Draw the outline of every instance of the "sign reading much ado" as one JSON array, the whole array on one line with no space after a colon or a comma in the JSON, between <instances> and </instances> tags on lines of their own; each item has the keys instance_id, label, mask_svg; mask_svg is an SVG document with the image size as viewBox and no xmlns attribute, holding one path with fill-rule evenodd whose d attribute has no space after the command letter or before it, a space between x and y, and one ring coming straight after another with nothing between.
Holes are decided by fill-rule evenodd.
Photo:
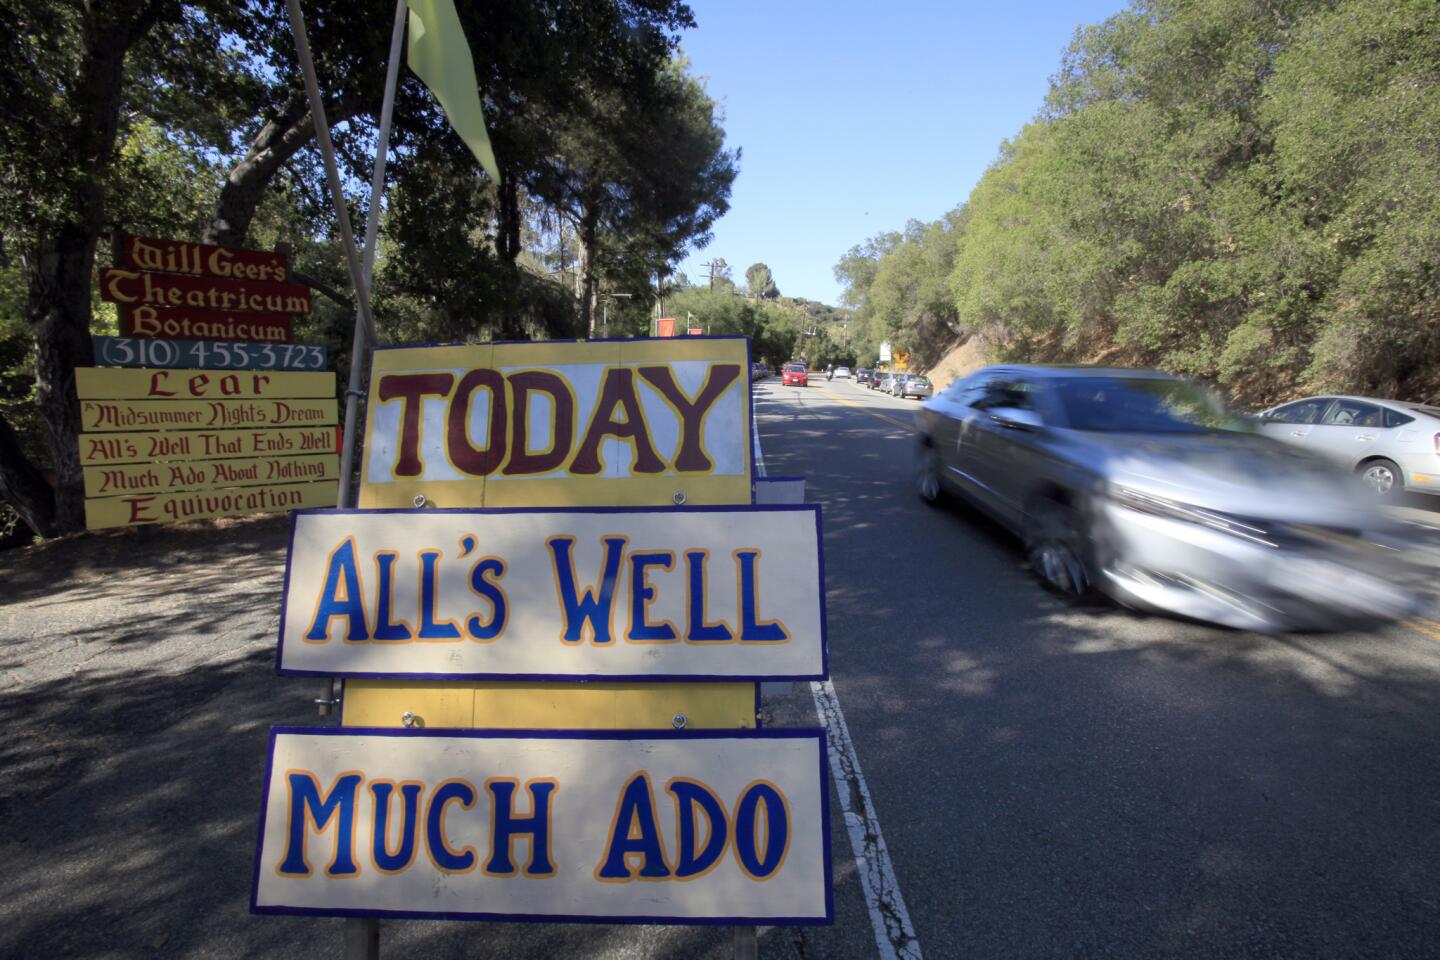
<instances>
[{"instance_id":1,"label":"sign reading much ado","mask_svg":"<svg viewBox=\"0 0 1440 960\"><path fill-rule=\"evenodd\" d=\"M633 680L818 679L825 677L826 657L819 508L804 505L665 508L330 511L296 513L287 561L278 664L282 674L331 676L559 680L622 678Z\"/></svg>"},{"instance_id":2,"label":"sign reading much ado","mask_svg":"<svg viewBox=\"0 0 1440 960\"><path fill-rule=\"evenodd\" d=\"M322 371L328 368L328 349L322 345L287 344L92 336L92 344L98 365L109 367L162 367L200 369L238 369Z\"/></svg>"},{"instance_id":3,"label":"sign reading much ado","mask_svg":"<svg viewBox=\"0 0 1440 960\"><path fill-rule=\"evenodd\" d=\"M833 917L823 736L819 730L574 732L558 731L405 731L391 728L291 728L272 729L252 893L252 909L260 913L619 922L824 923Z\"/></svg>"},{"instance_id":4,"label":"sign reading much ado","mask_svg":"<svg viewBox=\"0 0 1440 960\"><path fill-rule=\"evenodd\" d=\"M80 368L75 372L82 420L80 451L87 497L87 525L90 529L317 507L333 503L338 475L334 373L319 373L153 369Z\"/></svg>"},{"instance_id":5,"label":"sign reading much ado","mask_svg":"<svg viewBox=\"0 0 1440 960\"><path fill-rule=\"evenodd\" d=\"M749 352L744 337L708 337L667 340L519 343L376 349L373 355L360 507L411 506L417 495L438 506L705 504L749 502L751 477Z\"/></svg>"}]
</instances>

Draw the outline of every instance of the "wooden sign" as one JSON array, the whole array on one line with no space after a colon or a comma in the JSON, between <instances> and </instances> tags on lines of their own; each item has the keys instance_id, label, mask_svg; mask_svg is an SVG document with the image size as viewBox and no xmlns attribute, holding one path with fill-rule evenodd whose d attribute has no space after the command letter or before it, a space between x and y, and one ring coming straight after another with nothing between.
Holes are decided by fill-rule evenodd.
<instances>
[{"instance_id":1,"label":"wooden sign","mask_svg":"<svg viewBox=\"0 0 1440 960\"><path fill-rule=\"evenodd\" d=\"M337 422L337 406L335 399L301 399L297 400L214 400L198 401L98 400L81 402L82 428L86 432L130 431L147 428L165 430L209 429L333 424Z\"/></svg>"},{"instance_id":2,"label":"wooden sign","mask_svg":"<svg viewBox=\"0 0 1440 960\"><path fill-rule=\"evenodd\" d=\"M259 456L290 456L340 452L339 427L300 428L213 430L189 430L168 432L83 434L80 441L80 461L86 467L115 464L244 458Z\"/></svg>"},{"instance_id":3,"label":"wooden sign","mask_svg":"<svg viewBox=\"0 0 1440 960\"><path fill-rule=\"evenodd\" d=\"M833 919L824 736L819 729L748 731L415 731L369 728L286 727L272 729L252 890L252 911L262 913L498 920L582 920L610 923L818 924Z\"/></svg>"},{"instance_id":4,"label":"wooden sign","mask_svg":"<svg viewBox=\"0 0 1440 960\"><path fill-rule=\"evenodd\" d=\"M86 490L87 525L90 529L321 506L334 503L338 474L334 372L232 371L189 369L78 368L75 376L84 432L78 440Z\"/></svg>"},{"instance_id":5,"label":"wooden sign","mask_svg":"<svg viewBox=\"0 0 1440 960\"><path fill-rule=\"evenodd\" d=\"M116 246L119 265L135 269L159 273L200 275L230 279L283 283L289 281L289 257L284 253L218 246L168 239L120 235Z\"/></svg>"},{"instance_id":6,"label":"wooden sign","mask_svg":"<svg viewBox=\"0 0 1440 960\"><path fill-rule=\"evenodd\" d=\"M295 675L464 679L794 680L827 676L819 507L802 505L672 508L326 511L294 514L280 627L279 673Z\"/></svg>"},{"instance_id":7,"label":"wooden sign","mask_svg":"<svg viewBox=\"0 0 1440 960\"><path fill-rule=\"evenodd\" d=\"M418 494L437 506L696 504L749 502L751 479L749 343L742 337L700 337L683 339L495 344L376 349L373 356L360 507L410 506Z\"/></svg>"},{"instance_id":8,"label":"wooden sign","mask_svg":"<svg viewBox=\"0 0 1440 960\"><path fill-rule=\"evenodd\" d=\"M155 523L169 523L210 518L246 516L257 513L319 507L336 502L338 482L333 481L276 484L234 489L208 490L161 494L138 494L86 499L87 530Z\"/></svg>"},{"instance_id":9,"label":"wooden sign","mask_svg":"<svg viewBox=\"0 0 1440 960\"><path fill-rule=\"evenodd\" d=\"M333 455L245 458L195 462L142 463L87 467L83 469L86 497L101 497L122 494L154 493L291 483L295 482L338 479L338 462Z\"/></svg>"},{"instance_id":10,"label":"wooden sign","mask_svg":"<svg viewBox=\"0 0 1440 960\"><path fill-rule=\"evenodd\" d=\"M257 342L289 343L294 335L290 316L279 314L250 314L184 307L172 308L139 304L119 307L120 333L129 337L211 340L239 340Z\"/></svg>"},{"instance_id":11,"label":"wooden sign","mask_svg":"<svg viewBox=\"0 0 1440 960\"><path fill-rule=\"evenodd\" d=\"M328 369L328 350L326 346L279 343L251 343L240 341L215 341L91 336L97 365L111 367L159 367L205 369L244 369L322 371Z\"/></svg>"},{"instance_id":12,"label":"wooden sign","mask_svg":"<svg viewBox=\"0 0 1440 960\"><path fill-rule=\"evenodd\" d=\"M225 279L214 277L156 273L120 268L108 268L101 271L101 295L104 300L123 305L138 305L258 314L307 315L311 312L311 292L309 287L283 283Z\"/></svg>"}]
</instances>

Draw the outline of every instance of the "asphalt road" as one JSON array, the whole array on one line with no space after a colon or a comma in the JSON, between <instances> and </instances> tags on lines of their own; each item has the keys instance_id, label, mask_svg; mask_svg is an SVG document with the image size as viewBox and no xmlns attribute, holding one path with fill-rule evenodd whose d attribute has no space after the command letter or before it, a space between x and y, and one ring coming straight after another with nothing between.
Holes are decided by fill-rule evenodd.
<instances>
[{"instance_id":1,"label":"asphalt road","mask_svg":"<svg viewBox=\"0 0 1440 960\"><path fill-rule=\"evenodd\" d=\"M1052 597L1029 576L1018 542L965 506L927 508L909 488L913 401L897 401L841 381L788 389L771 380L757 388L757 420L770 473L808 477L808 498L824 506L832 674L920 946L930 957L1435 957L1440 950L1440 627L1398 625L1376 634L1263 637L1101 607L1077 610Z\"/></svg>"}]
</instances>

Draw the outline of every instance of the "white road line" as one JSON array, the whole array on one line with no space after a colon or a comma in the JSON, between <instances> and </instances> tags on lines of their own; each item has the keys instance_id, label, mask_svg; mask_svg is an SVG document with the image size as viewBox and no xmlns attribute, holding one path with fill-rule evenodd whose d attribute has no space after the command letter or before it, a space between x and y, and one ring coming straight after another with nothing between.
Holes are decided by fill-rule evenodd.
<instances>
[{"instance_id":1,"label":"white road line","mask_svg":"<svg viewBox=\"0 0 1440 960\"><path fill-rule=\"evenodd\" d=\"M829 762L867 907L870 914L879 957L886 960L921 960L923 955L905 904L851 737L836 693L830 680L811 682L811 689L818 720L827 733ZM758 428L752 411L752 429L756 476L767 476Z\"/></svg>"}]
</instances>

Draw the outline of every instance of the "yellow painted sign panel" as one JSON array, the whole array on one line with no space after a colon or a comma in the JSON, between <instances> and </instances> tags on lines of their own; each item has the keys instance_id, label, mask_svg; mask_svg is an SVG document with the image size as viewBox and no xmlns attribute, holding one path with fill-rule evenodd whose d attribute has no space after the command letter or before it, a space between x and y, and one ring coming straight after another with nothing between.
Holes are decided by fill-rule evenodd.
<instances>
[{"instance_id":1,"label":"yellow painted sign panel","mask_svg":"<svg viewBox=\"0 0 1440 960\"><path fill-rule=\"evenodd\" d=\"M338 459L333 453L316 456L288 456L163 463L143 463L86 467L84 473L86 497L94 497L255 486L338 479Z\"/></svg>"},{"instance_id":2,"label":"yellow painted sign panel","mask_svg":"<svg viewBox=\"0 0 1440 960\"><path fill-rule=\"evenodd\" d=\"M76 372L77 394L81 400L112 399L185 400L331 398L335 397L335 374L331 372L237 371L117 368L78 368Z\"/></svg>"},{"instance_id":3,"label":"yellow painted sign panel","mask_svg":"<svg viewBox=\"0 0 1440 960\"><path fill-rule=\"evenodd\" d=\"M411 506L417 494L440 507L569 506L749 503L751 479L749 350L746 338L720 338L500 344L377 349L373 355L365 457L359 501L361 507Z\"/></svg>"},{"instance_id":4,"label":"yellow painted sign panel","mask_svg":"<svg viewBox=\"0 0 1440 960\"><path fill-rule=\"evenodd\" d=\"M246 458L261 456L291 456L339 452L339 433L335 425L309 428L298 428L176 431L149 433L119 433L85 434L80 439L80 459L84 466Z\"/></svg>"},{"instance_id":5,"label":"yellow painted sign panel","mask_svg":"<svg viewBox=\"0 0 1440 960\"><path fill-rule=\"evenodd\" d=\"M81 400L82 429L87 432L131 431L147 429L164 430L196 430L221 428L317 426L337 423L337 404L333 397L321 399L134 400Z\"/></svg>"},{"instance_id":6,"label":"yellow painted sign panel","mask_svg":"<svg viewBox=\"0 0 1440 960\"><path fill-rule=\"evenodd\" d=\"M86 503L87 529L98 529L156 523L168 523L209 518L243 516L263 512L278 512L301 508L329 506L335 504L338 483L334 480L295 484L276 484L252 487L159 494L136 494L88 499Z\"/></svg>"}]
</instances>

